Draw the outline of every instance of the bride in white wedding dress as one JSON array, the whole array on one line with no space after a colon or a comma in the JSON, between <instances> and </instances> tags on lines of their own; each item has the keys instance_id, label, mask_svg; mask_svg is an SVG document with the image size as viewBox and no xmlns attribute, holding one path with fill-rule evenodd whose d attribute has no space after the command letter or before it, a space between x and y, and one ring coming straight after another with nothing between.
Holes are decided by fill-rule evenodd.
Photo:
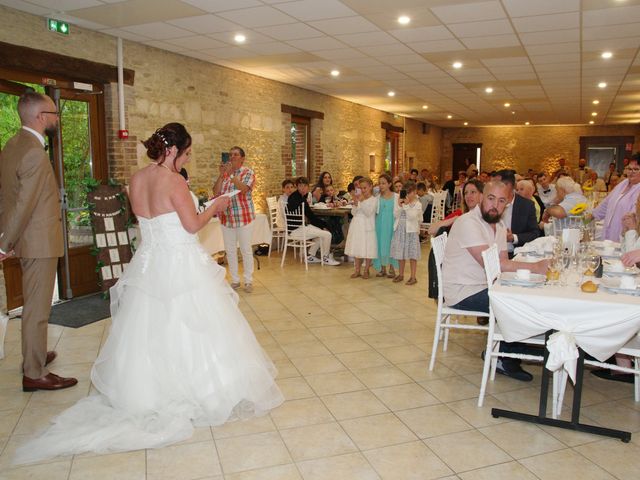
<instances>
[{"instance_id":1,"label":"bride in white wedding dress","mask_svg":"<svg viewBox=\"0 0 640 480\"><path fill-rule=\"evenodd\" d=\"M204 212L197 216L185 180L178 173L191 154L191 138L182 124L170 123L155 132L144 144L153 163L133 175L130 184L130 197L133 210L139 220L143 240L124 274L110 291L112 323L110 334L92 368L91 379L99 393L86 397L54 419L46 431L17 450L15 463L26 463L56 456L89 452L109 452L161 447L191 437L194 426L219 425L228 421L262 415L283 402L283 397L275 382L276 369L259 344L237 305L238 297L225 280L225 271L200 247L196 234L216 213L229 207L228 197L220 197Z\"/></svg>"}]
</instances>

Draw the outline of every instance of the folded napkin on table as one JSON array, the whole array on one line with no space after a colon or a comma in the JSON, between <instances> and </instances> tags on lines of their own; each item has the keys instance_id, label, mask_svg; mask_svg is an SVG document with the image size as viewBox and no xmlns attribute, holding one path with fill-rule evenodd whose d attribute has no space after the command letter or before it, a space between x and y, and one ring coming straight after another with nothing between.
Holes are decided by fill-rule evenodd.
<instances>
[{"instance_id":1,"label":"folded napkin on table","mask_svg":"<svg viewBox=\"0 0 640 480\"><path fill-rule=\"evenodd\" d=\"M520 247L516 247L514 250L514 254L523 253L523 254L530 253L535 253L542 254L545 252L551 252L555 243L558 240L554 237L550 236L544 237L539 237L531 241Z\"/></svg>"}]
</instances>

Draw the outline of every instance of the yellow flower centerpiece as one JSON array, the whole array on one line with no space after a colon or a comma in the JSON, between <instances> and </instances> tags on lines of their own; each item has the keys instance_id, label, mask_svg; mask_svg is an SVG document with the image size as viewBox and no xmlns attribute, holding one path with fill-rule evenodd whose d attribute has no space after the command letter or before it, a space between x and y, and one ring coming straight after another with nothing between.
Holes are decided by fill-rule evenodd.
<instances>
[{"instance_id":1,"label":"yellow flower centerpiece","mask_svg":"<svg viewBox=\"0 0 640 480\"><path fill-rule=\"evenodd\" d=\"M580 215L584 213L585 212L587 208L587 204L585 203L577 203L568 213L572 215Z\"/></svg>"}]
</instances>

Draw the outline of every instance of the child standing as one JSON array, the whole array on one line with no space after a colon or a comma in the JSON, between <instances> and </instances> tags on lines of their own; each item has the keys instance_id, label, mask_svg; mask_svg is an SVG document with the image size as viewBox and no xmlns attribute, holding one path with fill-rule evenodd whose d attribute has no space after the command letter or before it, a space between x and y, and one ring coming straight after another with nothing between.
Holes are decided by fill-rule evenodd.
<instances>
[{"instance_id":1,"label":"child standing","mask_svg":"<svg viewBox=\"0 0 640 480\"><path fill-rule=\"evenodd\" d=\"M362 276L363 279L368 279L371 260L377 257L377 246L375 224L375 219L378 208L378 199L372 195L373 186L372 181L368 178L361 178L359 181L360 194L354 194L352 214L353 218L350 225L345 248L345 254L355 257L355 271L350 278L356 278ZM365 264L364 273L361 274L361 270L363 259Z\"/></svg>"},{"instance_id":2,"label":"child standing","mask_svg":"<svg viewBox=\"0 0 640 480\"><path fill-rule=\"evenodd\" d=\"M417 198L416 187L414 182L410 181L405 184L401 192L395 207L394 212L395 221L394 226L394 232L390 252L391 256L399 261L399 274L392 281L397 283L404 280L404 271L406 260L410 260L411 276L406 285L413 285L417 283L416 275L417 265L417 260L420 259L420 246L419 235L420 225L422 218L422 208L420 203Z\"/></svg>"},{"instance_id":3,"label":"child standing","mask_svg":"<svg viewBox=\"0 0 640 480\"><path fill-rule=\"evenodd\" d=\"M395 273L394 268L398 268L398 261L390 257L390 251L394 228L394 209L399 195L391 190L391 177L385 173L379 176L379 187L380 195L378 198L378 213L376 216L376 234L378 250L378 254L377 258L373 260L374 269L378 271L376 277L384 277L395 278Z\"/></svg>"}]
</instances>

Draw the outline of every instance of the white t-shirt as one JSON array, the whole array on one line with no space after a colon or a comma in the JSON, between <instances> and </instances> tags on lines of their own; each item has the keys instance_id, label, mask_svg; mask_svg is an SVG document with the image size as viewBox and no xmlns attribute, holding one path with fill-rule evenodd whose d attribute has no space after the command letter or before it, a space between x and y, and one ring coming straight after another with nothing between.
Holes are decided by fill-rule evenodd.
<instances>
[{"instance_id":1,"label":"white t-shirt","mask_svg":"<svg viewBox=\"0 0 640 480\"><path fill-rule=\"evenodd\" d=\"M479 292L487 287L485 272L483 266L476 261L467 248L483 245L489 247L496 242L499 253L507 249L506 238L506 229L501 221L495 224L495 232L490 224L483 220L479 204L474 209L459 217L452 226L447 242L442 269L444 282L443 294L447 305L452 306L464 299Z\"/></svg>"}]
</instances>

